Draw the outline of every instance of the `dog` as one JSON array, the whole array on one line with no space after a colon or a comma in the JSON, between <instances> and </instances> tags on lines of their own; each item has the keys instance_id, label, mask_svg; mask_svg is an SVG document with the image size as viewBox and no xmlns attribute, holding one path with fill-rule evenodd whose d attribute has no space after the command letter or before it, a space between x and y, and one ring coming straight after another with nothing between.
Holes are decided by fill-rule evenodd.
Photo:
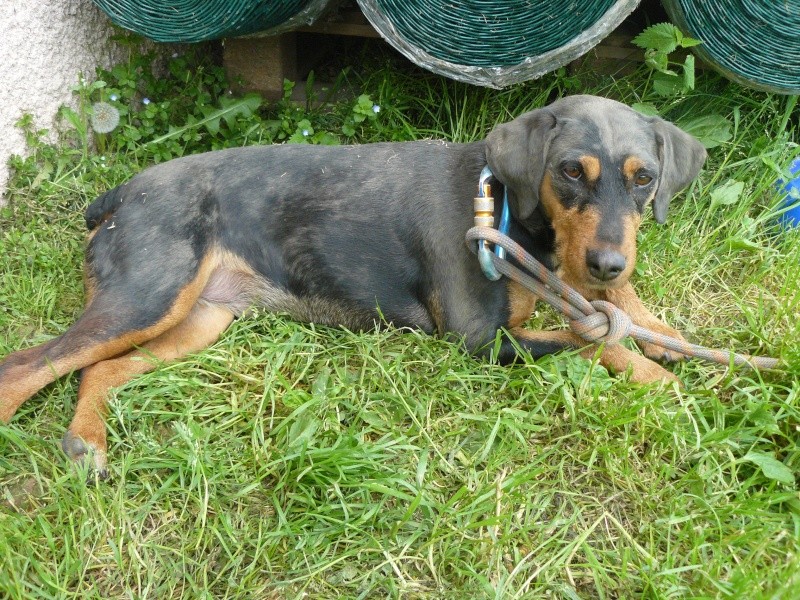
<instances>
[{"instance_id":1,"label":"dog","mask_svg":"<svg viewBox=\"0 0 800 600\"><path fill-rule=\"evenodd\" d=\"M635 323L680 339L679 333L649 313L629 283L636 261L636 234L648 203L658 223L664 223L671 198L695 179L707 155L701 143L675 126L657 117L647 117L616 101L592 96L570 96L495 127L483 141L463 144L421 141L343 146L276 145L230 149L180 158L148 168L124 184L99 196L85 212L89 232L84 264L85 312L65 333L41 345L9 354L0 364L0 422L7 423L26 400L59 377L81 370L77 406L61 445L70 458L105 476L107 443L104 420L109 390L163 362L201 351L214 342L231 323L253 306L289 314L294 319L362 330L382 323L456 336L471 354L489 355L500 330L505 330L495 360L512 362L521 350L535 357L574 347L613 371L628 371L634 382L674 381L677 377L655 362L683 358L655 345L641 344L643 355L616 344L597 348L568 331L532 331L524 329L537 297L510 280L489 281L464 241L473 221L472 204L481 170L489 164L497 190L507 190L511 215L510 236L587 298L608 300L627 312Z\"/></svg>"}]
</instances>

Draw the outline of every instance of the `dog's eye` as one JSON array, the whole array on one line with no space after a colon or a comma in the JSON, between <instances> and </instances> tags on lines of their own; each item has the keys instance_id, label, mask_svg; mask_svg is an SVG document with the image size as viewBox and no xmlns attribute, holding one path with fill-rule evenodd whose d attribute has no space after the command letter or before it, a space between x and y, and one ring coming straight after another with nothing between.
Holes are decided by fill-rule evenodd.
<instances>
[{"instance_id":1,"label":"dog's eye","mask_svg":"<svg viewBox=\"0 0 800 600\"><path fill-rule=\"evenodd\" d=\"M654 180L651 176L643 172L639 172L635 177L634 181L635 185L642 187L649 184Z\"/></svg>"},{"instance_id":2,"label":"dog's eye","mask_svg":"<svg viewBox=\"0 0 800 600\"><path fill-rule=\"evenodd\" d=\"M579 165L574 163L569 163L562 168L562 172L569 178L574 180L581 179L582 171Z\"/></svg>"}]
</instances>

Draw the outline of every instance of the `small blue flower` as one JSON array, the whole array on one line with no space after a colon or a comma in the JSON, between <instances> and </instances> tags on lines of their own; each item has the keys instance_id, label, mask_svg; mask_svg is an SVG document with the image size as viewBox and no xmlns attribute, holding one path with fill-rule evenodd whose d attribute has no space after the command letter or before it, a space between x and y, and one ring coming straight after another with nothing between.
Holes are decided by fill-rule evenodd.
<instances>
[{"instance_id":1,"label":"small blue flower","mask_svg":"<svg viewBox=\"0 0 800 600\"><path fill-rule=\"evenodd\" d=\"M375 114L376 112L376 114L380 112L381 108L380 106L376 104L377 105L373 105L372 109Z\"/></svg>"},{"instance_id":2,"label":"small blue flower","mask_svg":"<svg viewBox=\"0 0 800 600\"><path fill-rule=\"evenodd\" d=\"M118 100L118 96L116 94L112 94L110 97L111 102L112 101L116 101Z\"/></svg>"},{"instance_id":3,"label":"small blue flower","mask_svg":"<svg viewBox=\"0 0 800 600\"><path fill-rule=\"evenodd\" d=\"M307 129L303 129L302 131L302 135L304 136L308 136L309 134L309 130Z\"/></svg>"},{"instance_id":4,"label":"small blue flower","mask_svg":"<svg viewBox=\"0 0 800 600\"><path fill-rule=\"evenodd\" d=\"M149 98L145 97L144 99L143 97L142 103L145 105L149 105L151 101L150 100Z\"/></svg>"}]
</instances>

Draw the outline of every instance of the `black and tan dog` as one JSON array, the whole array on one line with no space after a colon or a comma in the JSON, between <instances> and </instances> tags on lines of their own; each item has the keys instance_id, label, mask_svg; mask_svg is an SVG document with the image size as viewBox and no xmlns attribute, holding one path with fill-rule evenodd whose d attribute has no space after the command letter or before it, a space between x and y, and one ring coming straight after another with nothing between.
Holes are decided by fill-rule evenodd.
<instances>
[{"instance_id":1,"label":"black and tan dog","mask_svg":"<svg viewBox=\"0 0 800 600\"><path fill-rule=\"evenodd\" d=\"M174 359L207 347L241 314L255 304L299 319L357 329L372 328L377 320L439 334L454 333L472 353L484 354L500 328L507 328L516 340L504 340L498 359L510 362L519 346L536 356L586 344L570 332L534 332L521 327L531 314L536 299L515 283L488 280L463 240L473 221L472 203L481 169L488 163L499 183L508 189L513 220L510 235L590 299L607 299L627 311L635 322L668 334L680 335L645 310L628 281L636 260L636 234L643 211L651 201L656 219L663 223L670 199L696 176L706 158L702 145L676 127L657 118L647 118L612 100L575 95L494 128L484 141L464 145L430 141L333 147L289 145L233 149L178 159L151 168L93 201L85 214L90 233L85 262L86 311L69 330L45 344L11 354L0 365L0 422L8 422L23 402L58 377L82 369L76 412L62 445L68 456L103 471L106 463L105 403L110 388L154 367L156 362ZM633 380L645 382L675 377L650 359L616 344L602 349L599 362L617 372L630 368ZM644 345L643 354L653 359L676 359L662 348Z\"/></svg>"}]
</instances>

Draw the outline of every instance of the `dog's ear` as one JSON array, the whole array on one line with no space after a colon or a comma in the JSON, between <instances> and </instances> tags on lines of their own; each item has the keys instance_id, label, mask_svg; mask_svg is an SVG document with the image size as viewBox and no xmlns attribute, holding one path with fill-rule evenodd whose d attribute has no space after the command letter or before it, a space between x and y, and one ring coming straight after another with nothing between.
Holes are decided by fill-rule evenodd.
<instances>
[{"instance_id":1,"label":"dog's ear","mask_svg":"<svg viewBox=\"0 0 800 600\"><path fill-rule=\"evenodd\" d=\"M507 188L512 212L517 219L525 220L532 214L539 201L539 189L544 173L548 148L558 128L557 120L553 112L545 108L526 113L510 122L498 126L491 131L486 139L486 154L487 162L496 178Z\"/></svg>"},{"instance_id":2,"label":"dog's ear","mask_svg":"<svg viewBox=\"0 0 800 600\"><path fill-rule=\"evenodd\" d=\"M689 184L698 174L707 156L706 150L700 142L674 125L657 117L653 117L652 122L656 137L661 170L658 186L652 205L654 218L660 224L665 223L668 207L672 197Z\"/></svg>"}]
</instances>

